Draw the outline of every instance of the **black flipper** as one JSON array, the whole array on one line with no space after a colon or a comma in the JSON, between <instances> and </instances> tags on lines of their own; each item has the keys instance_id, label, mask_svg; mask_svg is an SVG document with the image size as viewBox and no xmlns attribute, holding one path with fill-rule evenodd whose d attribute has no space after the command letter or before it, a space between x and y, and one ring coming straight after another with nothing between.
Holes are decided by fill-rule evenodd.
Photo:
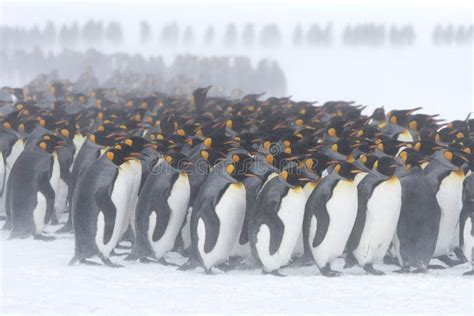
<instances>
[{"instance_id":1,"label":"black flipper","mask_svg":"<svg viewBox=\"0 0 474 316\"><path fill-rule=\"evenodd\" d=\"M103 215L105 224L103 240L105 245L109 242L112 236L115 224L116 216L116 209L110 197L108 187L105 187L98 190L95 195L95 199L100 211Z\"/></svg>"}]
</instances>

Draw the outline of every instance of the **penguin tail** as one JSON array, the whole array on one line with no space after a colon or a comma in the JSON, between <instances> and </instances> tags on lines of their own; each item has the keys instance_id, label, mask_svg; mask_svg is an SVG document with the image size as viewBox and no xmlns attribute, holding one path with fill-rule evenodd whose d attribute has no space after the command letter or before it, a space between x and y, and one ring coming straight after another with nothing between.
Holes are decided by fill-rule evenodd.
<instances>
[{"instance_id":1,"label":"penguin tail","mask_svg":"<svg viewBox=\"0 0 474 316\"><path fill-rule=\"evenodd\" d=\"M348 252L345 258L345 263L343 269L351 268L357 264L357 261L352 252Z\"/></svg>"},{"instance_id":2,"label":"penguin tail","mask_svg":"<svg viewBox=\"0 0 474 316\"><path fill-rule=\"evenodd\" d=\"M134 252L131 253L123 259L126 261L135 261L141 258L143 256L141 256L136 253L132 253Z\"/></svg>"}]
</instances>

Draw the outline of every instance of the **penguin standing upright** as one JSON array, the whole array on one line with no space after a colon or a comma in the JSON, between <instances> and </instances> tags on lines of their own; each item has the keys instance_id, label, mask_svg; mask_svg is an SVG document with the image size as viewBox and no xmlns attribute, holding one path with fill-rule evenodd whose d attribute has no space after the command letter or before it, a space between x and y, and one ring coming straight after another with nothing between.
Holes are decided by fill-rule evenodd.
<instances>
[{"instance_id":1,"label":"penguin standing upright","mask_svg":"<svg viewBox=\"0 0 474 316\"><path fill-rule=\"evenodd\" d=\"M470 167L470 174L465 178L463 186L463 207L461 212L460 221L460 246L462 251L465 258L471 265L472 270L468 272L464 273L464 275L474 275L474 268L473 264L474 256L473 258L474 244L474 172L474 158L471 152Z\"/></svg>"},{"instance_id":2,"label":"penguin standing upright","mask_svg":"<svg viewBox=\"0 0 474 316\"><path fill-rule=\"evenodd\" d=\"M441 214L439 228L438 239L434 256L450 266L455 265L455 261L451 260L448 256L450 249L451 242L455 236L456 227L459 222L459 218L462 207L462 199L463 183L465 176L462 166L465 162L465 158L461 155L448 149L444 149L436 152L433 156L433 158L429 165L425 168L424 172L435 192L437 201L441 209Z\"/></svg>"},{"instance_id":3,"label":"penguin standing upright","mask_svg":"<svg viewBox=\"0 0 474 316\"><path fill-rule=\"evenodd\" d=\"M151 257L162 263L166 264L163 256L174 248L176 238L183 224L187 212L191 189L187 171L189 168L190 161L185 155L178 153L173 153L166 156L163 162L155 166L154 170L150 174L145 182L138 201L136 215L136 242L132 250L132 254L126 259L130 260Z\"/></svg>"},{"instance_id":4,"label":"penguin standing upright","mask_svg":"<svg viewBox=\"0 0 474 316\"><path fill-rule=\"evenodd\" d=\"M303 186L297 166L289 166L288 169L283 170L280 175L269 180L259 193L255 205L253 222L251 223L249 232L252 249L256 257L258 257L263 266L262 274L270 274L281 276L278 270L283 266L288 264L297 242L302 228L306 197L302 187Z\"/></svg>"},{"instance_id":5,"label":"penguin standing upright","mask_svg":"<svg viewBox=\"0 0 474 316\"><path fill-rule=\"evenodd\" d=\"M392 157L385 156L378 159L373 165L374 170L365 177L358 185L358 210L356 220L347 244L346 267L356 264L364 268L366 272L376 275L384 275L382 271L377 270L373 267L373 263L379 261L383 258L387 251L393 238L398 223L401 206L401 185L399 180L394 174L398 165Z\"/></svg>"},{"instance_id":6,"label":"penguin standing upright","mask_svg":"<svg viewBox=\"0 0 474 316\"><path fill-rule=\"evenodd\" d=\"M336 258L342 254L352 230L356 219L358 205L357 188L353 181L355 176L360 171L349 163L344 162L335 164L333 171L323 179L311 195L306 204L303 226L303 230L304 242L308 243L308 246L318 267L323 275L328 277L339 276L341 273L331 269L331 264Z\"/></svg>"},{"instance_id":7,"label":"penguin standing upright","mask_svg":"<svg viewBox=\"0 0 474 316\"><path fill-rule=\"evenodd\" d=\"M51 135L45 135L35 146L25 150L17 160L11 174L9 202L12 222L12 230L9 238L25 238L33 235L35 239L46 240L46 241L54 239L54 237L41 235L54 210L55 190L59 181L60 171L59 164L57 160L57 150L63 145L58 137Z\"/></svg>"},{"instance_id":8,"label":"penguin standing upright","mask_svg":"<svg viewBox=\"0 0 474 316\"><path fill-rule=\"evenodd\" d=\"M413 150L405 150L400 153L400 156L404 162L407 171L405 175L401 180L402 190L402 198L400 215L399 220L394 238L392 242L392 254L397 257L402 268L398 272L405 273L410 272L411 267L415 267L417 272L424 272L428 269L429 263L435 251L438 236L441 214L441 210L437 201L434 188L430 185L429 181L425 175L422 166L428 160Z\"/></svg>"},{"instance_id":9,"label":"penguin standing upright","mask_svg":"<svg viewBox=\"0 0 474 316\"><path fill-rule=\"evenodd\" d=\"M110 267L117 267L121 266L111 262L109 258L122 235L128 203L129 192L127 192L129 179L130 165L123 165L129 157L127 151L116 148L108 150L90 166L79 180L72 206L73 223L75 235L75 254L70 262L70 266L77 261L86 264L97 264L86 260L96 254L104 264Z\"/></svg>"},{"instance_id":10,"label":"penguin standing upright","mask_svg":"<svg viewBox=\"0 0 474 316\"><path fill-rule=\"evenodd\" d=\"M224 263L230 255L233 248L237 242L241 232L244 220L246 207L246 195L245 188L242 182L246 178L245 169L245 165L243 160L236 162L226 160L216 166L204 183L195 200L193 206L193 215L191 219L192 257L191 261L197 259L205 270L206 273L211 273L211 268L218 264Z\"/></svg>"}]
</instances>

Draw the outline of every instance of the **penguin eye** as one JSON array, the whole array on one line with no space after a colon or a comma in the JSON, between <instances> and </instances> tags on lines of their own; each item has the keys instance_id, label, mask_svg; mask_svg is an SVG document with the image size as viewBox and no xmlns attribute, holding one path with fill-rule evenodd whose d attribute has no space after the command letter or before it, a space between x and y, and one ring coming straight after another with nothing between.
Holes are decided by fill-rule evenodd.
<instances>
[{"instance_id":1,"label":"penguin eye","mask_svg":"<svg viewBox=\"0 0 474 316\"><path fill-rule=\"evenodd\" d=\"M230 176L233 172L234 172L235 168L233 164L229 164L228 166L227 164L226 171Z\"/></svg>"},{"instance_id":2,"label":"penguin eye","mask_svg":"<svg viewBox=\"0 0 474 316\"><path fill-rule=\"evenodd\" d=\"M63 129L62 128L61 133L64 137L69 138L69 130L65 129Z\"/></svg>"},{"instance_id":3,"label":"penguin eye","mask_svg":"<svg viewBox=\"0 0 474 316\"><path fill-rule=\"evenodd\" d=\"M399 154L401 155L399 155L403 162L406 162L407 158L407 153L408 152L404 151Z\"/></svg>"},{"instance_id":4,"label":"penguin eye","mask_svg":"<svg viewBox=\"0 0 474 316\"><path fill-rule=\"evenodd\" d=\"M112 151L108 151L106 154L106 157L111 161L113 161L115 155L114 154Z\"/></svg>"},{"instance_id":5,"label":"penguin eye","mask_svg":"<svg viewBox=\"0 0 474 316\"><path fill-rule=\"evenodd\" d=\"M209 156L209 153L207 151L203 150L200 152L202 158L206 160L208 160Z\"/></svg>"},{"instance_id":6,"label":"penguin eye","mask_svg":"<svg viewBox=\"0 0 474 316\"><path fill-rule=\"evenodd\" d=\"M444 152L444 154L445 158L449 161L451 161L453 157L453 153L447 150Z\"/></svg>"},{"instance_id":7,"label":"penguin eye","mask_svg":"<svg viewBox=\"0 0 474 316\"><path fill-rule=\"evenodd\" d=\"M337 144L333 144L331 147L331 150L334 152L338 152L338 145Z\"/></svg>"},{"instance_id":8,"label":"penguin eye","mask_svg":"<svg viewBox=\"0 0 474 316\"><path fill-rule=\"evenodd\" d=\"M211 148L212 143L212 139L209 137L205 139L204 142L205 147L210 148Z\"/></svg>"},{"instance_id":9,"label":"penguin eye","mask_svg":"<svg viewBox=\"0 0 474 316\"><path fill-rule=\"evenodd\" d=\"M328 131L328 135L332 137L335 137L336 136L336 132L335 128L330 128Z\"/></svg>"},{"instance_id":10,"label":"penguin eye","mask_svg":"<svg viewBox=\"0 0 474 316\"><path fill-rule=\"evenodd\" d=\"M37 145L43 150L46 150L47 146L46 142L42 141Z\"/></svg>"}]
</instances>

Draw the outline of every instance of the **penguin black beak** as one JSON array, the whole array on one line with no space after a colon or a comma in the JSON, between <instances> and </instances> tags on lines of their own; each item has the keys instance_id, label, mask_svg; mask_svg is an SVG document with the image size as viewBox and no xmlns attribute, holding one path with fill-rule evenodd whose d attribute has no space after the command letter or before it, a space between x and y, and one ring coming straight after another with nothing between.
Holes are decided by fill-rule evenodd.
<instances>
[{"instance_id":1,"label":"penguin black beak","mask_svg":"<svg viewBox=\"0 0 474 316\"><path fill-rule=\"evenodd\" d=\"M209 86L204 88L204 92L207 93L210 89L212 86L213 85L209 85Z\"/></svg>"}]
</instances>

